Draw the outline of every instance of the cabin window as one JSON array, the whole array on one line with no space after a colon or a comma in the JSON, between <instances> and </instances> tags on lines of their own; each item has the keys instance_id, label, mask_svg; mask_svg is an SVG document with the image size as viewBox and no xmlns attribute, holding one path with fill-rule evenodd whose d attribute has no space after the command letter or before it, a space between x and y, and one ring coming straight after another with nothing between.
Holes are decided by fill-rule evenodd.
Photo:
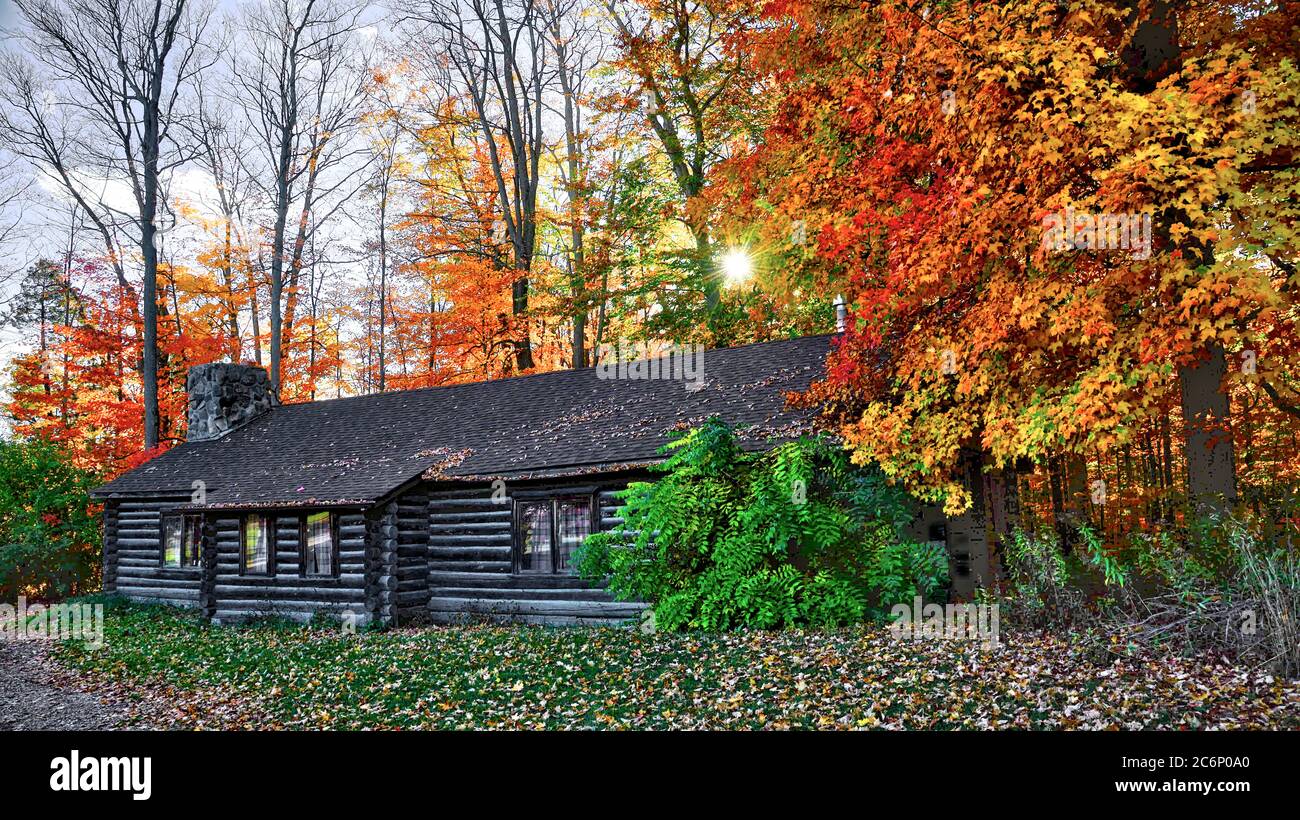
<instances>
[{"instance_id":1,"label":"cabin window","mask_svg":"<svg viewBox=\"0 0 1300 820\"><path fill-rule=\"evenodd\" d=\"M200 559L202 528L202 517L195 515L165 516L162 520L162 566L176 568L198 568Z\"/></svg>"},{"instance_id":2,"label":"cabin window","mask_svg":"<svg viewBox=\"0 0 1300 820\"><path fill-rule=\"evenodd\" d=\"M245 574L272 574L273 567L270 557L270 550L272 541L271 528L271 520L265 515L248 515L243 519L241 537L241 572Z\"/></svg>"},{"instance_id":3,"label":"cabin window","mask_svg":"<svg viewBox=\"0 0 1300 820\"><path fill-rule=\"evenodd\" d=\"M338 566L338 543L337 516L329 512L320 512L303 515L300 520L301 567L304 576L333 576L337 574Z\"/></svg>"},{"instance_id":4,"label":"cabin window","mask_svg":"<svg viewBox=\"0 0 1300 820\"><path fill-rule=\"evenodd\" d=\"M572 554L592 531L594 505L591 496L520 500L516 505L516 530L515 571L522 573L570 573Z\"/></svg>"}]
</instances>

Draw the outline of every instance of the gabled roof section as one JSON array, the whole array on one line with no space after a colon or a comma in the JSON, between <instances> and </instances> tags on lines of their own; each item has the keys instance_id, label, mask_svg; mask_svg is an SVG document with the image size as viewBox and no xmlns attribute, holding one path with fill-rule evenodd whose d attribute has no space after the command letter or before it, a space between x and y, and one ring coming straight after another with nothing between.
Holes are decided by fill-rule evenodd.
<instances>
[{"instance_id":1,"label":"gabled roof section","mask_svg":"<svg viewBox=\"0 0 1300 820\"><path fill-rule=\"evenodd\" d=\"M218 440L181 444L94 491L95 497L190 494L195 482L203 482L208 507L308 506L373 503L421 477L458 480L594 473L657 462L670 431L696 425L713 414L744 429L740 435L747 448L759 449L811 430L810 414L785 409L786 393L805 390L823 371L831 336L812 336L704 352L702 385L690 390L683 380L602 378L598 368L561 371L468 384L280 406Z\"/></svg>"}]
</instances>

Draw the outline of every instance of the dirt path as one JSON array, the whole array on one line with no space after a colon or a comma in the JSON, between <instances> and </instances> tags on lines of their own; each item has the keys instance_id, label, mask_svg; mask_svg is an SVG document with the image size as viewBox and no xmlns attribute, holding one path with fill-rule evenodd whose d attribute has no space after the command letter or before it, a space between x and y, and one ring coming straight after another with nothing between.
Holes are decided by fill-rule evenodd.
<instances>
[{"instance_id":1,"label":"dirt path","mask_svg":"<svg viewBox=\"0 0 1300 820\"><path fill-rule=\"evenodd\" d=\"M58 668L49 657L50 646L45 641L25 640L21 641L0 641L0 730L45 730L72 731L135 728L146 728L138 725L129 726L129 709L126 703L110 694L81 691L68 679L68 673Z\"/></svg>"}]
</instances>

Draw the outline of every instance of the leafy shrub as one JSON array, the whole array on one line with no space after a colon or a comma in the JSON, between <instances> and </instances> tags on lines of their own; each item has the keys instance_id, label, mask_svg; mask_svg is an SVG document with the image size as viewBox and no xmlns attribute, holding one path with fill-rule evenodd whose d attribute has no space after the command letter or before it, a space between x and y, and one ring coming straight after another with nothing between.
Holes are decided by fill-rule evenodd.
<instances>
[{"instance_id":1,"label":"leafy shrub","mask_svg":"<svg viewBox=\"0 0 1300 820\"><path fill-rule=\"evenodd\" d=\"M1088 589L1095 588L1112 591L1123 590L1130 581L1130 572L1120 558L1105 546L1089 525L1077 526L1073 550L1064 549L1059 532L1054 528L1036 532L1014 531L1003 555L1007 573L1006 581L998 592L997 601L1006 611L1004 618L1008 624L1037 629L1067 629L1093 624L1103 602L1090 600Z\"/></svg>"},{"instance_id":2,"label":"leafy shrub","mask_svg":"<svg viewBox=\"0 0 1300 820\"><path fill-rule=\"evenodd\" d=\"M96 475L74 466L66 452L58 446L40 439L13 442L0 440L0 600L12 600L21 595L41 599L55 599L91 591L99 585L101 536L97 514L87 495L97 483Z\"/></svg>"},{"instance_id":3,"label":"leafy shrub","mask_svg":"<svg viewBox=\"0 0 1300 820\"><path fill-rule=\"evenodd\" d=\"M1137 535L1124 550L1107 550L1088 527L1079 528L1081 550L1064 556L1054 533L1015 533L1004 554L1008 577L997 601L1006 609L1006 622L1040 629L1096 627L1108 647L1120 651L1159 647L1189 654L1215 652L1270 666L1282 675L1300 676L1300 556L1288 538L1265 539L1252 523L1229 516L1191 526L1180 539L1170 532ZM1085 590L1091 584L1100 590L1091 601Z\"/></svg>"},{"instance_id":4,"label":"leafy shrub","mask_svg":"<svg viewBox=\"0 0 1300 820\"><path fill-rule=\"evenodd\" d=\"M947 558L931 547L899 543L899 527L911 518L906 495L888 486L882 477L853 468L842 450L822 439L806 437L761 454L743 452L732 429L716 418L678 436L665 447L670 457L656 469L664 474L657 481L632 483L622 494L622 527L588 537L577 557L578 572L590 579L608 579L610 590L619 598L652 602L659 628L729 629L742 626L769 628L798 624L837 625L881 615L892 604L936 593L947 579Z\"/></svg>"},{"instance_id":5,"label":"leafy shrub","mask_svg":"<svg viewBox=\"0 0 1300 820\"><path fill-rule=\"evenodd\" d=\"M1004 549L1004 560L1008 576L998 603L1006 612L1002 616L1009 623L1032 628L1070 627L1081 621L1088 614L1087 597L1073 581L1070 566L1054 530L1032 533L1017 529Z\"/></svg>"}]
</instances>

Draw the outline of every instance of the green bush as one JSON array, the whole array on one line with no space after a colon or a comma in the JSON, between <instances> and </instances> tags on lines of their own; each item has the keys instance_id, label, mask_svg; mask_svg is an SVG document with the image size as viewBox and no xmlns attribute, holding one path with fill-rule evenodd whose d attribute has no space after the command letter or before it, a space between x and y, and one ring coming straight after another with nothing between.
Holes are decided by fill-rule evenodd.
<instances>
[{"instance_id":1,"label":"green bush","mask_svg":"<svg viewBox=\"0 0 1300 820\"><path fill-rule=\"evenodd\" d=\"M588 537L577 557L578 572L590 580L608 579L610 591L622 600L644 600L654 605L657 627L672 630L688 628L722 630L740 627L772 628L800 624L827 626L884 616L892 605L939 592L948 578L946 556L934 546L902 543L899 528L913 517L907 496L887 484L881 476L854 468L841 449L820 438L805 437L763 453L744 452L731 428L716 418L678 436L664 448L670 457L656 469L663 474L657 481L633 483L623 494L622 527Z\"/></svg>"},{"instance_id":2,"label":"green bush","mask_svg":"<svg viewBox=\"0 0 1300 820\"><path fill-rule=\"evenodd\" d=\"M35 439L23 441L0 441L0 600L12 601L21 594L34 599L56 599L95 590L99 587L101 538L98 513L87 494L98 482L95 475L74 465L65 450L47 441Z\"/></svg>"},{"instance_id":3,"label":"green bush","mask_svg":"<svg viewBox=\"0 0 1300 820\"><path fill-rule=\"evenodd\" d=\"M1122 548L1107 549L1089 528L1080 527L1081 549L1065 556L1053 531L1038 533L1015 532L1003 555L1008 576L997 598L1008 624L1047 629L1098 628L1109 652L1155 647L1190 654L1226 655L1269 667L1283 675L1300 676L1300 551L1285 532L1270 532L1260 522L1230 515L1199 522L1178 533L1137 534Z\"/></svg>"},{"instance_id":4,"label":"green bush","mask_svg":"<svg viewBox=\"0 0 1300 820\"><path fill-rule=\"evenodd\" d=\"M1076 626L1090 614L1087 598L1077 582L1078 560L1072 555L1067 559L1055 530L1032 533L1017 529L1005 546L1003 558L1006 570L1006 579L997 601L1004 611L1003 618L1009 623L1035 629Z\"/></svg>"}]
</instances>

